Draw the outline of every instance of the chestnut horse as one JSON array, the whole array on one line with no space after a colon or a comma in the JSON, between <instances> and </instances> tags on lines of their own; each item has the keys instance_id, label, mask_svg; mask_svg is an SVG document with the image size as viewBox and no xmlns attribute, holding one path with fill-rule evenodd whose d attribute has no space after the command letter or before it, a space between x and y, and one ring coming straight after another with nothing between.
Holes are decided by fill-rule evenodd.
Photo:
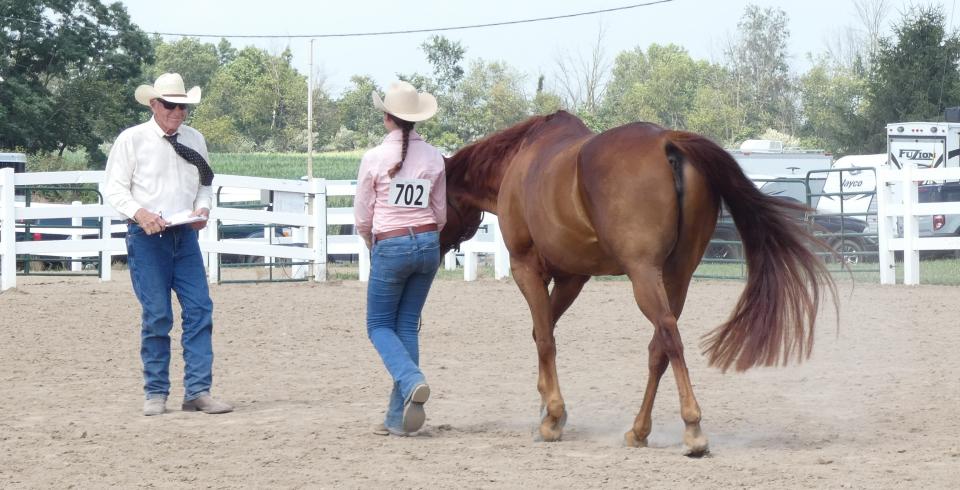
<instances>
[{"instance_id":1,"label":"chestnut horse","mask_svg":"<svg viewBox=\"0 0 960 490\"><path fill-rule=\"evenodd\" d=\"M801 207L760 193L727 152L706 138L692 133L668 130L650 123L633 123L595 134L573 115L563 112L532 118L461 149L447 161L448 222L440 237L445 251L476 233L483 211L496 214L510 258L513 277L529 306L533 320L533 334L538 354L542 420L538 431L545 441L559 441L567 417L557 375L554 327L592 275L628 275L639 310L655 326L648 359L649 376L641 408L625 438L628 446L645 446L652 427L651 413L659 382L669 362L678 386L686 455L698 456L708 452L708 442L700 427L701 413L691 385L677 323L683 307L691 279L715 228L721 199L726 204L741 235L749 270L745 289L729 319L702 339L711 365L741 371L757 365L768 366L809 357L822 290L837 295L830 274L809 246L821 243L789 215Z\"/></svg>"}]
</instances>

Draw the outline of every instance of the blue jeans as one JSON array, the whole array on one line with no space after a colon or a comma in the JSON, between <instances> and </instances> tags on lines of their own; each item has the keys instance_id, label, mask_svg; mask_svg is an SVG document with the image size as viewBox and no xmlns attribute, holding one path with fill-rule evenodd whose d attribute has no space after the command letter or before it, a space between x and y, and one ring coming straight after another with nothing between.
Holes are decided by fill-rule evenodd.
<instances>
[{"instance_id":1,"label":"blue jeans","mask_svg":"<svg viewBox=\"0 0 960 490\"><path fill-rule=\"evenodd\" d=\"M420 315L440 262L439 243L439 233L435 231L392 238L375 243L372 251L370 276L367 293L367 329L368 335L394 382L384 423L389 427L400 429L404 402L418 384L425 382L425 378L419 367L419 349L418 340Z\"/></svg>"},{"instance_id":2,"label":"blue jeans","mask_svg":"<svg viewBox=\"0 0 960 490\"><path fill-rule=\"evenodd\" d=\"M129 270L134 291L142 307L141 328L141 356L145 383L144 388L147 399L169 394L170 332L173 326L173 312L171 302L171 290L176 292L182 311L182 334L181 343L183 350L185 400L191 400L208 393L212 383L212 315L213 305L209 292L197 232L186 225L168 228L160 234L147 235L139 225L129 223L126 241Z\"/></svg>"}]
</instances>

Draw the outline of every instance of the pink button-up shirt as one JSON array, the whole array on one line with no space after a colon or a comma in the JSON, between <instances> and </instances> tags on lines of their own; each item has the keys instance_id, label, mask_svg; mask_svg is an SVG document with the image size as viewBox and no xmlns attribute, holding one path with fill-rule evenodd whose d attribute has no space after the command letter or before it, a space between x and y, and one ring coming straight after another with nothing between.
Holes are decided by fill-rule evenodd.
<instances>
[{"instance_id":1,"label":"pink button-up shirt","mask_svg":"<svg viewBox=\"0 0 960 490\"><path fill-rule=\"evenodd\" d=\"M380 145L367 151L363 156L358 174L354 210L357 233L369 241L374 234L397 229L434 223L441 229L446 221L446 199L444 159L440 151L424 141L416 131L410 131L407 154L402 167L394 178L399 179L424 179L430 181L429 205L423 208L396 206L390 204L388 199L392 178L387 174L400 159L402 147L402 130L394 130L388 134Z\"/></svg>"}]
</instances>

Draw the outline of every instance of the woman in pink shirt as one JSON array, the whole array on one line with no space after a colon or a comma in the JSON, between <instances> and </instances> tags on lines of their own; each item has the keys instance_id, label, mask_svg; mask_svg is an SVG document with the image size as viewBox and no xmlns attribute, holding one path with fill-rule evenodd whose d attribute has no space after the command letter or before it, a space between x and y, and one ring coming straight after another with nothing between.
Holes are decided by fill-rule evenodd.
<instances>
[{"instance_id":1,"label":"woman in pink shirt","mask_svg":"<svg viewBox=\"0 0 960 490\"><path fill-rule=\"evenodd\" d=\"M394 82L382 100L376 92L372 93L374 106L383 112L383 123L388 133L381 144L365 153L360 166L354 207L356 228L371 250L371 270L367 294L367 333L393 379L393 386L384 423L374 428L377 434L411 435L421 428L425 420L424 404L431 393L419 365L418 327L421 312L440 262L439 231L446 221L444 160L440 151L424 141L414 129L415 123L432 117L437 111L437 100L429 93L420 93L408 82Z\"/></svg>"}]
</instances>

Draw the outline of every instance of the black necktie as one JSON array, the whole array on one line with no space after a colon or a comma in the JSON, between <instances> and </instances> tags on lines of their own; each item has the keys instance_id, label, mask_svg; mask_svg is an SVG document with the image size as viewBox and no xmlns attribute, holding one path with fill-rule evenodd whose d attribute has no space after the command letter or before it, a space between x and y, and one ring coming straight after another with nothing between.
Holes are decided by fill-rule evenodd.
<instances>
[{"instance_id":1,"label":"black necktie","mask_svg":"<svg viewBox=\"0 0 960 490\"><path fill-rule=\"evenodd\" d=\"M196 166L199 172L201 186L210 186L214 177L214 173L204 158L196 151L182 144L177 141L178 134L164 136L164 138L170 142L174 148L177 154L190 163Z\"/></svg>"}]
</instances>

